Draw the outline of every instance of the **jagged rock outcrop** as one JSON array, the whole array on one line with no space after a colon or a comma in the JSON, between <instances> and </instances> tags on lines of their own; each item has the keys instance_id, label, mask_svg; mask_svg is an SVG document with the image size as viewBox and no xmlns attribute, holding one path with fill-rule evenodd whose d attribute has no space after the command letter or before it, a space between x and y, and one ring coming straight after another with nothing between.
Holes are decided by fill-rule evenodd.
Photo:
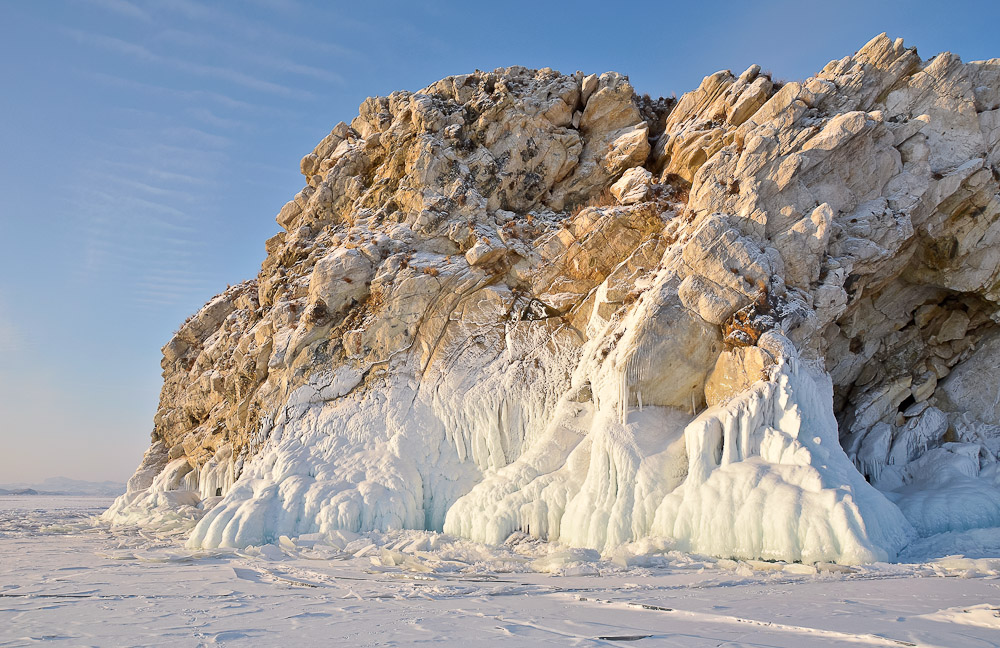
<instances>
[{"instance_id":1,"label":"jagged rock outcrop","mask_svg":"<svg viewBox=\"0 0 1000 648\"><path fill-rule=\"evenodd\" d=\"M164 385L150 449L126 493L106 515L110 520L193 524L192 545L239 546L328 529L430 528L497 543L515 531L602 550L652 534L672 538L678 548L728 556L855 562L889 559L915 535L1000 525L1000 373L1000 245L1000 60L966 63L947 52L928 60L883 35L804 82L776 83L754 66L737 76L719 71L676 102L638 97L626 77L511 68L450 77L421 90L367 99L350 125L341 122L300 164L307 185L276 216L283 230L266 242L267 257L257 278L227 290L187 321L163 350Z\"/></svg>"}]
</instances>

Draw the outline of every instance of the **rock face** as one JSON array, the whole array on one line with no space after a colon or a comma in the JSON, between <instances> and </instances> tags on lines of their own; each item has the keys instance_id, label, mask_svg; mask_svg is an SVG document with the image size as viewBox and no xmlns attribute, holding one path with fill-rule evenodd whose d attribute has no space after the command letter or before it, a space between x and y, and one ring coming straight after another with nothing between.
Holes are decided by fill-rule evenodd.
<instances>
[{"instance_id":1,"label":"rock face","mask_svg":"<svg viewBox=\"0 0 1000 648\"><path fill-rule=\"evenodd\" d=\"M946 52L928 60L883 35L804 82L776 83L754 66L737 76L719 71L676 102L637 97L626 77L511 68L446 78L423 90L367 99L350 125L341 122L300 164L307 185L276 216L283 230L266 242L267 257L257 278L227 290L189 319L163 349L164 384L150 448L126 493L105 516L110 520L189 529L191 546L241 546L336 529L429 528L499 544L513 531L603 550L650 535L670 537L677 548L723 556L854 562L891 559L914 536L1000 525L1000 309L1000 60L966 63Z\"/></svg>"}]
</instances>

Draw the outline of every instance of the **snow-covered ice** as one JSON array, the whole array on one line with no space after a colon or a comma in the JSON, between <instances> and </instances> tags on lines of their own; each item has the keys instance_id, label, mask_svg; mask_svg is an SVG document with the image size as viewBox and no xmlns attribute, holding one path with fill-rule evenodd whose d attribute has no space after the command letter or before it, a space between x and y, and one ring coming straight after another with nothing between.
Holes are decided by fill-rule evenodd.
<instances>
[{"instance_id":1,"label":"snow-covered ice","mask_svg":"<svg viewBox=\"0 0 1000 648\"><path fill-rule=\"evenodd\" d=\"M408 530L358 534L346 531L278 538L275 543L241 549L186 549L181 532L156 534L134 527L111 527L95 518L110 501L82 498L1 497L0 508L0 646L52 645L153 646L184 645L271 646L294 639L295 645L495 645L609 645L704 646L946 646L952 648L999 645L1000 636L1000 563L996 530L955 531L947 544L923 547L927 555L964 544L969 554L901 564L844 565L722 560L681 553L650 539L623 545L611 556L515 534L496 547L433 532Z\"/></svg>"}]
</instances>

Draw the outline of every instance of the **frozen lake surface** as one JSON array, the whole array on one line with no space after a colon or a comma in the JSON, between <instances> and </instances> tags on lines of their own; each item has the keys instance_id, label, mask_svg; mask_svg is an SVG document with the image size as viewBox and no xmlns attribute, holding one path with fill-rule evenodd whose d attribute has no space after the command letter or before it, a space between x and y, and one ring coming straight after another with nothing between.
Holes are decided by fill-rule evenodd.
<instances>
[{"instance_id":1,"label":"frozen lake surface","mask_svg":"<svg viewBox=\"0 0 1000 648\"><path fill-rule=\"evenodd\" d=\"M969 556L852 568L707 559L661 550L649 543L606 560L588 550L571 550L516 536L499 549L424 531L306 537L242 551L184 549L182 536L155 536L136 529L110 529L92 519L111 503L111 499L2 496L0 500L0 646L199 646L306 646L487 645L753 647L845 646L1000 646L1000 567L998 530L990 529L948 540ZM913 549L933 553L934 546Z\"/></svg>"}]
</instances>

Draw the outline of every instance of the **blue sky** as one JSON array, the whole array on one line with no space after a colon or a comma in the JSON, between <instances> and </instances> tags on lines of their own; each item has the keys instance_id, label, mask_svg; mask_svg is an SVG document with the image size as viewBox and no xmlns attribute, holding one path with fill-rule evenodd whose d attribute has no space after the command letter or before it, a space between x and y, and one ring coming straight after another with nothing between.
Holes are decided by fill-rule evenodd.
<instances>
[{"instance_id":1,"label":"blue sky","mask_svg":"<svg viewBox=\"0 0 1000 648\"><path fill-rule=\"evenodd\" d=\"M267 0L222 3L187 0L75 0L26 2L0 1L0 263L0 483L37 480L56 475L95 480L127 478L148 443L160 385L159 349L186 316L226 286L255 275L264 256L263 241L278 230L273 215L302 185L297 163L339 120L350 121L365 97L402 89L416 90L446 75L510 65L628 74L640 93L678 96L718 69L741 71L755 61L785 80L805 78L884 31L917 47L924 58L948 49L969 60L1000 56L999 2L697 2L404 2L318 2Z\"/></svg>"}]
</instances>

